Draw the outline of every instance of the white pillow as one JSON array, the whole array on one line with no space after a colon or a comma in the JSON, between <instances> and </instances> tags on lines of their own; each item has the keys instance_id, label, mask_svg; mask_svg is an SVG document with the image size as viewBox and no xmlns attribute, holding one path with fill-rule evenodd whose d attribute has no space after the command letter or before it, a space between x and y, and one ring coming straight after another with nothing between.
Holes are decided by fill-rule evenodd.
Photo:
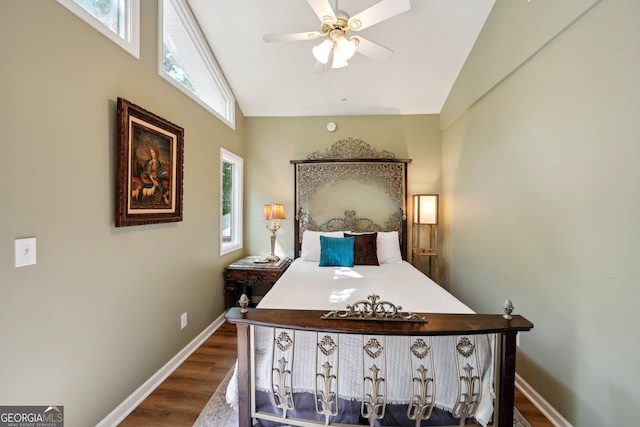
<instances>
[{"instance_id":1,"label":"white pillow","mask_svg":"<svg viewBox=\"0 0 640 427\"><path fill-rule=\"evenodd\" d=\"M305 230L302 237L301 254L300 259L307 261L314 261L319 262L321 250L320 241L320 235L331 237L344 237L344 233L349 233L349 231L343 231L325 232Z\"/></svg>"},{"instance_id":2,"label":"white pillow","mask_svg":"<svg viewBox=\"0 0 640 427\"><path fill-rule=\"evenodd\" d=\"M399 242L399 236L397 231L390 232L378 232L376 241L377 249L377 256L380 264L397 263L402 262L402 257Z\"/></svg>"}]
</instances>

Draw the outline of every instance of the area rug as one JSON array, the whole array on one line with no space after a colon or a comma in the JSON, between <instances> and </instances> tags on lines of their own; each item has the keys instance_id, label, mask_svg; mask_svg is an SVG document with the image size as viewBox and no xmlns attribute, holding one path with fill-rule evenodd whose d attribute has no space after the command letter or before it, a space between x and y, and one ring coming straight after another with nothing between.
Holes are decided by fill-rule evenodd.
<instances>
[{"instance_id":1,"label":"area rug","mask_svg":"<svg viewBox=\"0 0 640 427\"><path fill-rule=\"evenodd\" d=\"M234 371L233 367L227 374L218 387L193 425L193 427L238 427L239 424L237 411L232 408L226 401L226 390Z\"/></svg>"},{"instance_id":2,"label":"area rug","mask_svg":"<svg viewBox=\"0 0 640 427\"><path fill-rule=\"evenodd\" d=\"M233 367L227 374L214 393L194 424L193 427L238 427L238 413L226 403L226 390L233 373ZM531 425L527 422L516 408L514 408L514 427L531 427Z\"/></svg>"}]
</instances>

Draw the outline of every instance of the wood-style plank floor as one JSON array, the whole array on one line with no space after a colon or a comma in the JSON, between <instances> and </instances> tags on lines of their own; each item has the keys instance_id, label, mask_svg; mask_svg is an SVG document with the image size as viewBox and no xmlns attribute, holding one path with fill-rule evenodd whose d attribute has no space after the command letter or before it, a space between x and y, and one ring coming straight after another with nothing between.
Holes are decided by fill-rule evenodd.
<instances>
[{"instance_id":1,"label":"wood-style plank floor","mask_svg":"<svg viewBox=\"0 0 640 427\"><path fill-rule=\"evenodd\" d=\"M120 427L170 427L191 427L206 404L236 360L237 346L235 326L225 323L219 328L191 355L121 423ZM554 427L540 411L516 388L515 401L518 409L533 427Z\"/></svg>"},{"instance_id":2,"label":"wood-style plank floor","mask_svg":"<svg viewBox=\"0 0 640 427\"><path fill-rule=\"evenodd\" d=\"M123 427L160 427L165 426L169 427L192 426L198 416L225 376L235 363L237 355L236 329L234 325L225 322L160 385L119 425Z\"/></svg>"}]
</instances>

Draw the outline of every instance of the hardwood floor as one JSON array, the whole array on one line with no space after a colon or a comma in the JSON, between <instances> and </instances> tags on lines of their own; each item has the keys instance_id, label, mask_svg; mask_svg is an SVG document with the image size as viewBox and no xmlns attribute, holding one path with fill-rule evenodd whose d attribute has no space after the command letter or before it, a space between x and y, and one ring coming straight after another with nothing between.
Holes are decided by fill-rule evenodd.
<instances>
[{"instance_id":1,"label":"hardwood floor","mask_svg":"<svg viewBox=\"0 0 640 427\"><path fill-rule=\"evenodd\" d=\"M515 393L515 406L525 419L530 423L532 427L554 427L554 424L549 421L527 398L516 386Z\"/></svg>"},{"instance_id":2,"label":"hardwood floor","mask_svg":"<svg viewBox=\"0 0 640 427\"><path fill-rule=\"evenodd\" d=\"M235 363L237 351L236 330L235 326L225 322L195 351L119 425L123 427L133 427L192 426L200 413L222 380Z\"/></svg>"},{"instance_id":3,"label":"hardwood floor","mask_svg":"<svg viewBox=\"0 0 640 427\"><path fill-rule=\"evenodd\" d=\"M164 427L191 427L226 374L235 363L237 347L235 326L225 323L217 330L124 420L119 426L124 427ZM554 427L540 411L516 388L515 405L533 427Z\"/></svg>"}]
</instances>

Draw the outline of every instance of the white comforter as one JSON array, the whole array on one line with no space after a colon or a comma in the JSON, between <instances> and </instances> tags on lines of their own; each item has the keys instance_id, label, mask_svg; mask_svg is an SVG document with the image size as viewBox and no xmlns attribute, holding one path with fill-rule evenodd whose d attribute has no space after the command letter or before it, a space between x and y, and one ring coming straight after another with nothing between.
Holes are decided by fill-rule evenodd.
<instances>
[{"instance_id":1,"label":"white comforter","mask_svg":"<svg viewBox=\"0 0 640 427\"><path fill-rule=\"evenodd\" d=\"M381 299L401 306L403 311L431 313L450 313L469 314L473 311L419 271L406 262L376 266L334 267L318 267L318 263L297 259L262 300L258 308L287 309L334 310L344 308L373 294L379 295ZM387 350L387 399L389 403L407 403L410 395L408 337L387 337L384 344ZM454 355L453 337L434 337L433 350L436 357L436 406L451 411L457 400L458 376ZM362 362L360 358L363 340L361 335L343 335L340 340L340 396L347 399L360 399L362 395ZM296 349L293 363L296 371L293 384L294 392L304 391L313 392L315 388L315 357L316 333L296 331L295 335ZM273 344L273 331L267 328L256 328L255 340L256 356L256 389L264 391L270 390L271 367L270 355ZM491 363L489 339L483 335L478 337L477 345L482 356L480 364L484 368L482 398L476 416L481 424L486 425L493 411L491 387ZM227 401L234 406L237 402L237 380L232 380L227 391Z\"/></svg>"},{"instance_id":2,"label":"white comforter","mask_svg":"<svg viewBox=\"0 0 640 427\"><path fill-rule=\"evenodd\" d=\"M296 259L277 283L260 301L259 308L317 310L344 309L346 305L361 300L366 300L368 296L374 293L380 295L382 299L401 305L404 311L442 313L473 313L473 311L407 262L369 266L359 265L352 267L319 267L318 263Z\"/></svg>"}]
</instances>

